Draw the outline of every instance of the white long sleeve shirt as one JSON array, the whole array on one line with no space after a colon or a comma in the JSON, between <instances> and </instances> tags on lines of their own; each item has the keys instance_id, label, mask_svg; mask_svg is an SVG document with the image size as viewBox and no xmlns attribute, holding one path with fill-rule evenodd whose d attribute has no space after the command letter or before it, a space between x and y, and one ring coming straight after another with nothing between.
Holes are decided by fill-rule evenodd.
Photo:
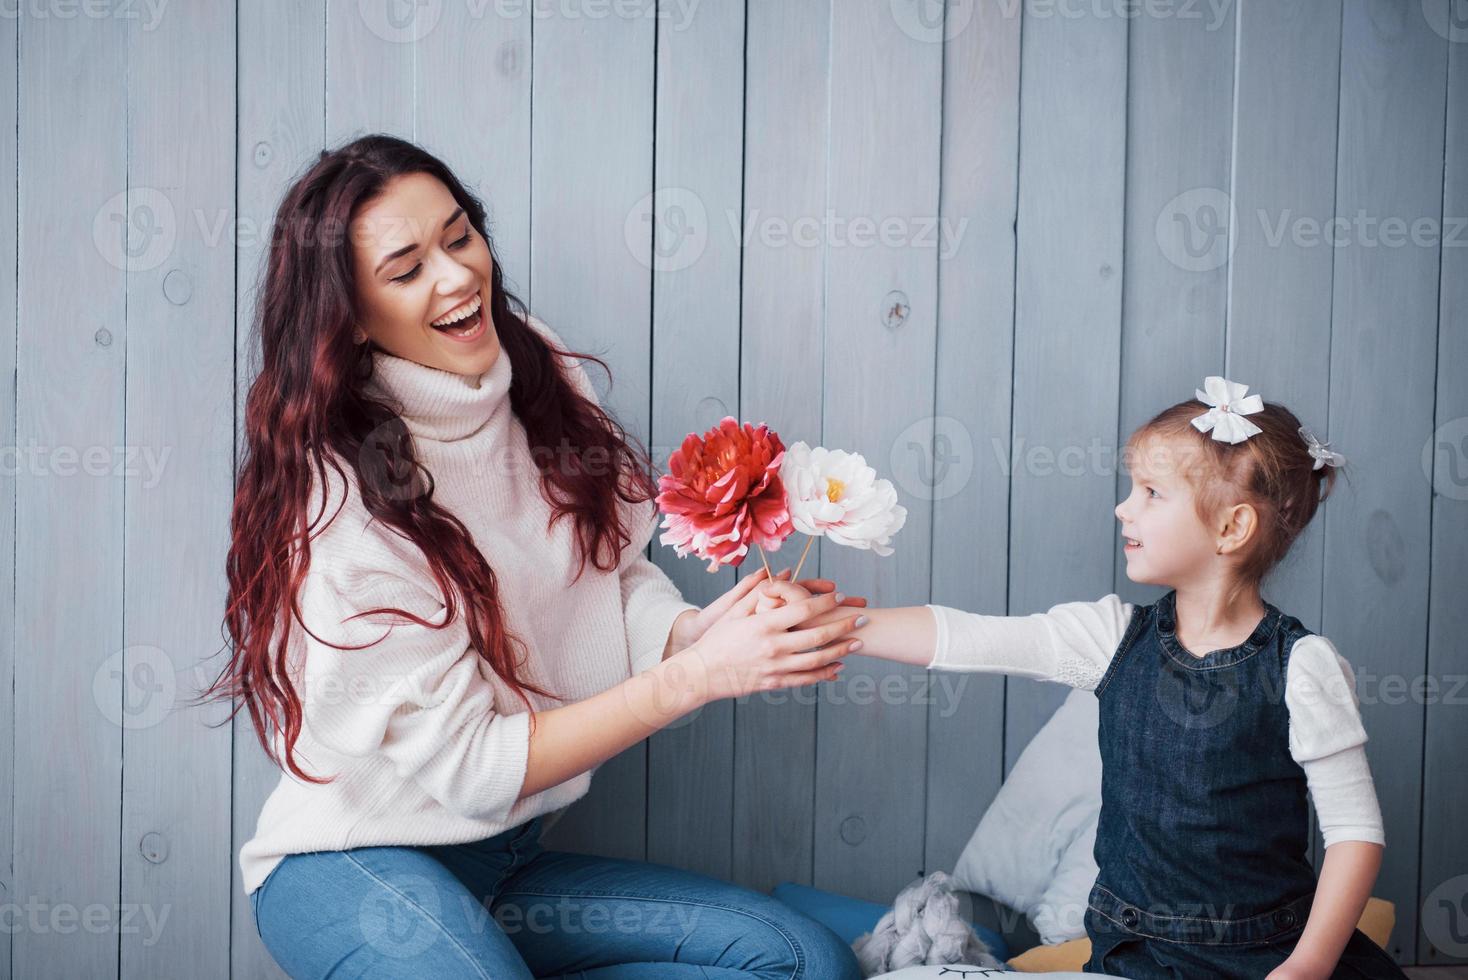
<instances>
[{"instance_id":1,"label":"white long sleeve shirt","mask_svg":"<svg viewBox=\"0 0 1468 980\"><path fill-rule=\"evenodd\" d=\"M462 611L446 629L434 630L381 614L347 622L352 615L378 607L403 608L430 622L442 622L445 608L421 550L367 514L355 485L348 485L328 466L325 499L326 530L312 541L311 563L299 596L303 621L291 621L288 648L291 676L303 701L304 725L295 753L304 771L336 780L313 786L283 771L239 857L245 891L253 892L286 854L367 846L445 844L486 838L580 799L590 787L590 771L519 801L529 752L527 706L471 648ZM652 502L634 518L634 536L615 571L602 572L589 563L575 582L574 522L565 518L553 527L526 436L507 396L513 368L506 352L479 378L450 373L377 351L371 384L378 395L398 403L421 462L435 478L435 500L458 518L495 572L509 631L522 642L523 677L564 699L557 701L527 694L538 711L597 695L659 662L675 618L690 609L668 577L642 554L658 522ZM581 366L571 368L579 390L596 399ZM534 317L530 324L559 346L561 341ZM363 649L339 651L322 640Z\"/></svg>"},{"instance_id":2,"label":"white long sleeve shirt","mask_svg":"<svg viewBox=\"0 0 1468 980\"><path fill-rule=\"evenodd\" d=\"M1384 844L1382 819L1364 747L1367 737L1361 722L1352 669L1327 638L1310 634L1297 640L1291 649L1287 668L1285 700L1289 716L1289 747L1292 756L1303 768L1326 846L1345 839ZM1111 593L1100 600L1061 603L1042 613L1023 616L979 615L937 605L928 605L936 620L937 637L930 669L1001 673L1061 683L1077 689L1094 690L1103 678L1131 620L1133 606Z\"/></svg>"}]
</instances>

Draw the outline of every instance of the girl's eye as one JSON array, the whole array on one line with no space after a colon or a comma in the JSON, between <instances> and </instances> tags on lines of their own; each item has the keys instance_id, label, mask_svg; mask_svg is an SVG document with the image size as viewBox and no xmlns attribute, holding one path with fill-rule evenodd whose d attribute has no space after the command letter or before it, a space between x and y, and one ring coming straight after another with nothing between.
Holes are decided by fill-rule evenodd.
<instances>
[{"instance_id":1,"label":"girl's eye","mask_svg":"<svg viewBox=\"0 0 1468 980\"><path fill-rule=\"evenodd\" d=\"M1159 496L1154 488L1148 487L1147 490L1150 495Z\"/></svg>"},{"instance_id":2,"label":"girl's eye","mask_svg":"<svg viewBox=\"0 0 1468 980\"><path fill-rule=\"evenodd\" d=\"M465 235L451 244L451 247L456 249L464 247L470 242L471 232L466 231Z\"/></svg>"}]
</instances>

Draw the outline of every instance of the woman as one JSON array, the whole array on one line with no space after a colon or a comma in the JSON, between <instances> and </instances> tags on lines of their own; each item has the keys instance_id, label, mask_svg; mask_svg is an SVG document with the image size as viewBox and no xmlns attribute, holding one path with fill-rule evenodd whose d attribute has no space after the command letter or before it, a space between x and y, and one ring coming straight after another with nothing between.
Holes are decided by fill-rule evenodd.
<instances>
[{"instance_id":1,"label":"woman","mask_svg":"<svg viewBox=\"0 0 1468 980\"><path fill-rule=\"evenodd\" d=\"M833 933L765 896L714 879L653 864L542 850L541 819L584 795L599 764L709 701L830 679L852 648L857 613L815 628L805 622L861 600L842 598L827 581L794 585L753 574L705 610L689 605L643 552L656 523L650 462L600 406L575 357L503 287L479 203L438 159L401 140L373 135L326 153L290 188L279 209L258 308L261 363L246 404L246 448L233 507L226 625L234 644L231 662L206 695L239 697L282 775L239 859L260 935L277 962L292 976L673 978L719 976L843 978L860 976L850 950ZM756 617L753 604L762 591L791 598L788 607Z\"/></svg>"}]
</instances>

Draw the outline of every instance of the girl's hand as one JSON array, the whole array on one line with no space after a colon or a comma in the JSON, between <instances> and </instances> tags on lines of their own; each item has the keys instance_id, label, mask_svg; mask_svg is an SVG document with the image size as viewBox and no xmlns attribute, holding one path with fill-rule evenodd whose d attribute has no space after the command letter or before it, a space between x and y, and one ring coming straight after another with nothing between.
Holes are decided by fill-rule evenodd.
<instances>
[{"instance_id":1,"label":"girl's hand","mask_svg":"<svg viewBox=\"0 0 1468 980\"><path fill-rule=\"evenodd\" d=\"M850 637L859 615L843 615L821 627L799 628L803 623L838 609L842 597L829 593L801 598L760 614L753 611L758 598L752 591L734 603L698 642L664 662L670 671L682 675L677 682L695 687L703 703L758 692L806 685L835 678L840 668L840 658L860 648L861 642ZM783 582L785 589L797 588Z\"/></svg>"},{"instance_id":2,"label":"girl's hand","mask_svg":"<svg viewBox=\"0 0 1468 980\"><path fill-rule=\"evenodd\" d=\"M1331 970L1321 971L1301 963L1291 961L1295 958L1291 957L1268 974L1266 980L1324 980L1331 975Z\"/></svg>"}]
</instances>

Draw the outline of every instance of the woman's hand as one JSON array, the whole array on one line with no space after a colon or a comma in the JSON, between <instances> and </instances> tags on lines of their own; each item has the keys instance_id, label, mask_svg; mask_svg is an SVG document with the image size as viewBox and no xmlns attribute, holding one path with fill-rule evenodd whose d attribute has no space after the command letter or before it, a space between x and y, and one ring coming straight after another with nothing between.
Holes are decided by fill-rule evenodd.
<instances>
[{"instance_id":1,"label":"woman's hand","mask_svg":"<svg viewBox=\"0 0 1468 980\"><path fill-rule=\"evenodd\" d=\"M778 581L770 583L757 593L754 612L765 612L814 595L835 592L835 582L823 579L809 579L796 583ZM802 625L808 628L832 622L841 617L843 611L839 608L823 614ZM862 597L845 597L840 605L862 608L867 607L867 600ZM785 573L781 573L780 579L784 578Z\"/></svg>"},{"instance_id":2,"label":"woman's hand","mask_svg":"<svg viewBox=\"0 0 1468 980\"><path fill-rule=\"evenodd\" d=\"M752 693L806 685L836 678L840 668L840 658L861 648L861 641L851 637L860 615L845 614L818 628L797 628L807 621L839 609L845 597L833 592L799 598L760 614L753 611L759 597L753 589L734 602L697 642L663 663L674 682L694 689L703 703ZM773 588L795 589L799 587L777 582L768 584Z\"/></svg>"},{"instance_id":3,"label":"woman's hand","mask_svg":"<svg viewBox=\"0 0 1468 980\"><path fill-rule=\"evenodd\" d=\"M791 571L787 569L776 574L773 583L764 567L756 572L744 577L718 599L702 609L685 611L674 623L669 638L669 649L664 659L691 646L704 636L713 625L731 613L738 616L748 615L755 608L746 601L752 596L758 601L757 587L763 584L772 585L776 582L785 582L788 587ZM786 598L779 601L773 600L762 608L775 608L792 599L834 593L836 589L835 582L823 579L806 579L793 586L801 593L782 593ZM846 607L860 608L866 606L867 600L861 597L843 597L840 604Z\"/></svg>"}]
</instances>

